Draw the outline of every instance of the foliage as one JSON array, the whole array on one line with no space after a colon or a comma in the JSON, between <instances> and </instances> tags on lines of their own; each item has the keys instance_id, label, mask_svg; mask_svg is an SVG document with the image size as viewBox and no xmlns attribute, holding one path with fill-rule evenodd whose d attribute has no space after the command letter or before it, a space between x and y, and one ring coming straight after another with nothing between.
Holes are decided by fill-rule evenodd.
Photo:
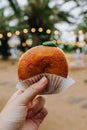
<instances>
[{"instance_id":1,"label":"foliage","mask_svg":"<svg viewBox=\"0 0 87 130\"><path fill-rule=\"evenodd\" d=\"M77 30L78 29L79 30L83 30L85 34L86 31L87 33L87 0L81 0L80 4L81 3L82 3L81 7L82 11L81 10L80 17L82 18L81 22L79 22Z\"/></svg>"},{"instance_id":2,"label":"foliage","mask_svg":"<svg viewBox=\"0 0 87 130\"><path fill-rule=\"evenodd\" d=\"M29 37L29 34L33 35L32 36L33 42L34 43L33 46L35 46L41 44L42 42L52 40L53 32L56 29L55 24L58 23L62 22L66 22L70 24L73 24L72 20L70 19L74 18L70 13L73 9L79 6L83 6L84 5L86 0L80 0L82 1L76 0L62 0L64 1L60 4L61 3L54 4L54 6L50 6L50 3L55 1L53 0L27 0L27 5L26 5L23 7L20 6L17 0L7 0L8 3L7 6L0 8L0 33L3 33L4 37L5 38L6 38L6 33L10 31L10 32L15 33L16 30L18 30L22 33L20 34L21 42L21 43L26 41L25 40ZM70 1L74 1L76 4L77 5L70 10L68 11L65 11L62 9L61 8L64 4L70 2ZM26 33L26 37L24 36L23 29L26 28L30 31L29 32L27 35ZM5 16L4 11L5 13L6 9L9 9L10 11L8 16ZM33 28L33 26L36 30L35 33L33 33L31 32L31 28ZM51 29L51 33L47 34L46 31L47 29ZM38 31L38 28L41 27L43 28L43 31L41 32ZM16 20L16 24L15 25L11 25L11 22ZM4 53L3 55L7 55L5 53L7 51L7 53L9 48L7 45L7 49ZM68 49L69 51L73 49L72 48L71 45ZM18 47L22 49L23 50L25 50L26 49L22 48L22 45L19 46L21 47ZM7 39L5 39L6 44L7 44ZM86 19L87 21L87 17L83 19ZM5 47L6 48L4 45L3 48ZM86 29L86 24L85 27ZM67 48L66 46L64 47ZM86 21L85 23L87 23ZM85 13L86 15L86 12ZM81 25L80 26L81 28Z\"/></svg>"},{"instance_id":3,"label":"foliage","mask_svg":"<svg viewBox=\"0 0 87 130\"><path fill-rule=\"evenodd\" d=\"M35 27L36 29L36 34L39 38L40 42L42 42L50 39L51 35L52 34L48 35L46 33L46 29L48 29L48 28L52 30L56 29L55 28L55 23L62 22L60 21L65 21L69 23L73 23L67 18L69 17L73 17L68 13L70 12L66 12L60 9L61 7L60 5L56 5L52 7L48 6L50 5L48 4L54 0L27 0L28 4L23 8L20 7L17 1L18 0L8 0L9 4L7 8L11 8L12 9L14 13L11 15L7 17L4 17L4 15L1 17L0 18L1 19L0 23L1 33L3 29L5 33L7 31L15 32L15 30L21 30L26 27L26 29L27 27L30 31L32 27ZM16 26L9 26L9 22L13 20L16 20L14 19L18 20L18 22ZM41 33L38 32L38 29L39 27L43 27L44 29L45 30ZM24 18L27 17L27 19ZM3 11L4 13L4 8Z\"/></svg>"},{"instance_id":4,"label":"foliage","mask_svg":"<svg viewBox=\"0 0 87 130\"><path fill-rule=\"evenodd\" d=\"M84 17L83 22L78 25L78 29L80 30L84 30L82 31L87 32L87 14L85 14Z\"/></svg>"}]
</instances>

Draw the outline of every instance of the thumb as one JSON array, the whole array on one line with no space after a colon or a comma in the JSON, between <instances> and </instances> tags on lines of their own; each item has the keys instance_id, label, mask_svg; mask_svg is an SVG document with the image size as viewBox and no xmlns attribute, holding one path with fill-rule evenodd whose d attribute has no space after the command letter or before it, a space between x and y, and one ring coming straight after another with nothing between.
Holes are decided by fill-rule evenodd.
<instances>
[{"instance_id":1,"label":"thumb","mask_svg":"<svg viewBox=\"0 0 87 130\"><path fill-rule=\"evenodd\" d=\"M39 95L41 91L42 92L45 88L48 82L47 78L46 77L42 77L39 81L32 85L28 87L30 88L28 88L24 91L25 92L21 94L18 98L17 102L21 104L26 104L26 106L29 102L30 101L31 101L35 98L38 93Z\"/></svg>"}]
</instances>

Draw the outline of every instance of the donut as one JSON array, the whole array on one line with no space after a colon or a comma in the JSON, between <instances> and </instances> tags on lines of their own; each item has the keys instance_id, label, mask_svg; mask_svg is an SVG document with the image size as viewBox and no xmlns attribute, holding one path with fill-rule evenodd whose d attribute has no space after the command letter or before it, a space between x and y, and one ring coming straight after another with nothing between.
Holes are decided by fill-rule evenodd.
<instances>
[{"instance_id":1,"label":"donut","mask_svg":"<svg viewBox=\"0 0 87 130\"><path fill-rule=\"evenodd\" d=\"M37 46L30 49L23 54L19 61L18 66L18 74L19 80L24 80L32 77L42 73L54 74L60 76L65 77L63 78L67 78L68 74L68 66L66 58L63 51L60 48L56 47L52 47L40 45L41 46Z\"/></svg>"}]
</instances>

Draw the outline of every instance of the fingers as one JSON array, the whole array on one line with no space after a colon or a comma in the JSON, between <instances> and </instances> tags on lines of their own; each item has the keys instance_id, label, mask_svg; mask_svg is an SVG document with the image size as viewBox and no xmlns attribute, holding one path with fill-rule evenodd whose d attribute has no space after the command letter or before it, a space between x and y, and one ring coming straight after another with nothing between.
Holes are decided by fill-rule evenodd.
<instances>
[{"instance_id":1,"label":"fingers","mask_svg":"<svg viewBox=\"0 0 87 130\"><path fill-rule=\"evenodd\" d=\"M48 113L47 109L44 107L43 107L40 112L39 112L35 115L35 119L39 119L43 120L44 118Z\"/></svg>"},{"instance_id":2,"label":"fingers","mask_svg":"<svg viewBox=\"0 0 87 130\"><path fill-rule=\"evenodd\" d=\"M45 77L42 78L37 82L29 87L29 88L24 91L24 93L22 93L19 97L18 95L18 99L17 102L21 104L26 104L26 105L35 98L38 93L39 95L41 91L42 92L45 88L48 82L47 78Z\"/></svg>"},{"instance_id":3,"label":"fingers","mask_svg":"<svg viewBox=\"0 0 87 130\"><path fill-rule=\"evenodd\" d=\"M45 99L42 97L40 96L36 98L32 103L31 108L29 108L29 111L27 116L30 117L34 116L34 114L35 116L37 112L38 113L43 107L45 103Z\"/></svg>"},{"instance_id":4,"label":"fingers","mask_svg":"<svg viewBox=\"0 0 87 130\"><path fill-rule=\"evenodd\" d=\"M11 101L15 100L16 97L17 99L17 95L18 96L24 92L23 90L17 90L12 96L9 100L8 103L13 102Z\"/></svg>"},{"instance_id":5,"label":"fingers","mask_svg":"<svg viewBox=\"0 0 87 130\"><path fill-rule=\"evenodd\" d=\"M33 120L38 126L39 128L39 126L47 115L48 113L47 109L44 107L41 109L42 110L38 112L35 116Z\"/></svg>"}]
</instances>

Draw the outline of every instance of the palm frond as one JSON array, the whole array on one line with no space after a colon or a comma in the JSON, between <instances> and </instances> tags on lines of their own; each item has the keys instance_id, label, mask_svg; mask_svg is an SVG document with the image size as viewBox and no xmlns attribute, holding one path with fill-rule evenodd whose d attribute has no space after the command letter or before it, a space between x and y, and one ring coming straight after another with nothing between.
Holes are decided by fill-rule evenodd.
<instances>
[{"instance_id":1,"label":"palm frond","mask_svg":"<svg viewBox=\"0 0 87 130\"><path fill-rule=\"evenodd\" d=\"M21 11L17 1L15 0L8 0L10 5L14 12L17 17L21 16Z\"/></svg>"},{"instance_id":2,"label":"palm frond","mask_svg":"<svg viewBox=\"0 0 87 130\"><path fill-rule=\"evenodd\" d=\"M68 19L69 17L74 18L74 17L67 12L61 11L58 13L58 17L60 21L64 21L70 23L74 23Z\"/></svg>"}]
</instances>

